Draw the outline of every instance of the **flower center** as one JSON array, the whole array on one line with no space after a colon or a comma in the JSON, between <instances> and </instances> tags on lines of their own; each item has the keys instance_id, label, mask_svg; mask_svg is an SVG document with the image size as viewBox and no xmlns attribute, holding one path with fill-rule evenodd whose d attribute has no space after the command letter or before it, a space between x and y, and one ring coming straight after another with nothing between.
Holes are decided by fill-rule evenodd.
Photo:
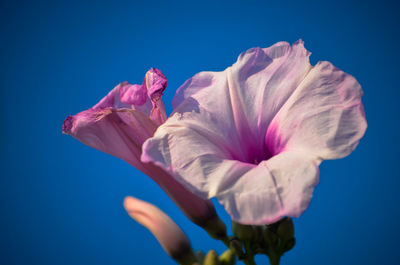
<instances>
[{"instance_id":1,"label":"flower center","mask_svg":"<svg viewBox=\"0 0 400 265\"><path fill-rule=\"evenodd\" d=\"M257 165L263 161L267 160L274 156L274 154L269 150L267 146L264 146L260 148L255 145L251 145L244 149L246 150L238 150L238 154L240 152L241 155L234 154L232 155L232 159L240 161L246 163Z\"/></svg>"}]
</instances>

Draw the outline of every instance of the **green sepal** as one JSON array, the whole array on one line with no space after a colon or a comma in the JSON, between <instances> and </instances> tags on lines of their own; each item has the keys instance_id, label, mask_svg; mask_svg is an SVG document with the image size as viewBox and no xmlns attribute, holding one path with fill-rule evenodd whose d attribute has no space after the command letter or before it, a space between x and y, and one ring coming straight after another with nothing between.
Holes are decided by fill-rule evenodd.
<instances>
[{"instance_id":1,"label":"green sepal","mask_svg":"<svg viewBox=\"0 0 400 265\"><path fill-rule=\"evenodd\" d=\"M250 241L256 236L253 227L249 225L244 225L239 223L233 222L232 223L232 227L234 235L240 239L242 241Z\"/></svg>"},{"instance_id":2,"label":"green sepal","mask_svg":"<svg viewBox=\"0 0 400 265\"><path fill-rule=\"evenodd\" d=\"M294 237L294 225L292 219L288 217L286 217L280 221L279 224L276 234L283 240L286 241Z\"/></svg>"}]
</instances>

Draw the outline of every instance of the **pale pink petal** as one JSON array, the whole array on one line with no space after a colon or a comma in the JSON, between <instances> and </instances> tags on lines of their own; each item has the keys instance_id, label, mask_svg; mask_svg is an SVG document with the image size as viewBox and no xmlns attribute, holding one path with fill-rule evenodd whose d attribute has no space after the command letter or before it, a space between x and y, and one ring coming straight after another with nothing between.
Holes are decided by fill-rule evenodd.
<instances>
[{"instance_id":1,"label":"pale pink petal","mask_svg":"<svg viewBox=\"0 0 400 265\"><path fill-rule=\"evenodd\" d=\"M245 224L263 224L275 222L284 216L298 217L306 208L312 196L313 187L318 183L318 170L317 165L319 161L314 157L309 157L302 153L288 152L280 154L266 161L262 161L259 165L241 162L236 160L228 159L229 156L218 148L211 139L186 126L180 126L175 123L158 128L157 136L145 142L143 160L149 160L161 167L166 169L174 175L176 179L196 194L205 198L217 197L220 203L224 205L233 220Z\"/></svg>"},{"instance_id":2,"label":"pale pink petal","mask_svg":"<svg viewBox=\"0 0 400 265\"><path fill-rule=\"evenodd\" d=\"M72 136L87 145L122 159L139 169L143 171L143 167L140 158L142 145L144 141L153 135L157 127L151 120L142 113L136 110L126 109L122 109L118 110L109 108L98 110L91 109L82 112L74 116L70 116L64 121L63 132Z\"/></svg>"},{"instance_id":3,"label":"pale pink petal","mask_svg":"<svg viewBox=\"0 0 400 265\"><path fill-rule=\"evenodd\" d=\"M126 197L124 201L124 206L129 215L135 220L147 228L155 237L168 255L176 260L182 259L185 255L192 255L192 252L189 240L185 234L172 219L157 207L144 201L131 197Z\"/></svg>"},{"instance_id":4,"label":"pale pink petal","mask_svg":"<svg viewBox=\"0 0 400 265\"><path fill-rule=\"evenodd\" d=\"M314 187L319 181L319 171L318 169L319 161L300 152L284 152L266 161L262 161L259 165L255 166L250 170L238 177L232 178L236 181L232 181L229 186L225 186L225 191L219 193L217 197L235 222L236 221L244 224L254 224L259 225L273 223L285 216L298 217L306 210L312 197Z\"/></svg>"},{"instance_id":5,"label":"pale pink petal","mask_svg":"<svg viewBox=\"0 0 400 265\"><path fill-rule=\"evenodd\" d=\"M247 162L260 161L270 157L269 150L265 149L264 139L265 133L270 122L310 70L309 57L310 53L305 49L302 41L298 41L292 46L286 42L280 42L268 48L253 48L241 54L235 64L222 72L201 72L185 82L179 89L173 101L174 111L180 113L194 111L200 107L202 112L199 118L199 123L218 134L225 136L235 150L236 159ZM207 119L203 116L206 111Z\"/></svg>"},{"instance_id":6,"label":"pale pink petal","mask_svg":"<svg viewBox=\"0 0 400 265\"><path fill-rule=\"evenodd\" d=\"M229 176L228 172L212 175L230 154L224 151L217 143L218 139L214 138L212 134L204 130L195 130L183 121L181 123L168 119L168 126L160 126L156 136L145 142L143 149L142 162L151 162L160 167L172 173L175 178L196 194L205 198L217 195L212 190L213 186L221 180L219 179Z\"/></svg>"},{"instance_id":7,"label":"pale pink petal","mask_svg":"<svg viewBox=\"0 0 400 265\"><path fill-rule=\"evenodd\" d=\"M151 161L174 173L177 178L195 192L203 196L216 196L202 192L208 189L207 185L212 186L213 179L203 178L201 167L207 167L212 164L201 161L207 161L207 157L241 161L247 163L257 163L271 157L264 143L264 138L269 122L291 94L310 69L309 60L309 52L303 47L303 42L299 41L292 46L285 42L281 42L264 49L259 48L251 49L240 55L237 62L231 67L222 72L201 72L185 82L178 91L173 101L174 112L164 126L160 127L154 138L147 142L144 148L143 161ZM196 172L189 171L188 173L178 172L181 167L189 170L189 165L197 164L199 168ZM172 164L169 160L169 156L174 156Z\"/></svg>"},{"instance_id":8,"label":"pale pink petal","mask_svg":"<svg viewBox=\"0 0 400 265\"><path fill-rule=\"evenodd\" d=\"M277 154L283 150L301 150L324 159L337 159L348 155L354 150L365 131L367 126L363 107L361 99L363 93L359 84L354 77L345 73L328 62L319 62L309 73L281 109L269 126L268 131L265 138L266 144L273 154Z\"/></svg>"}]
</instances>

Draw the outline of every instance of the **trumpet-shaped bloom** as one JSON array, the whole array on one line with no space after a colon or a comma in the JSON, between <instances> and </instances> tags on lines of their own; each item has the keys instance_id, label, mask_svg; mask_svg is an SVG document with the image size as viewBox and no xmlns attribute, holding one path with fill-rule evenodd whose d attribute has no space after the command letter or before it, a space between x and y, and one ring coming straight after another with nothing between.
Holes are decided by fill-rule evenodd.
<instances>
[{"instance_id":1,"label":"trumpet-shaped bloom","mask_svg":"<svg viewBox=\"0 0 400 265\"><path fill-rule=\"evenodd\" d=\"M142 85L134 84L134 85L124 82L118 85L95 106L76 115L67 117L62 128L63 132L72 136L87 145L122 159L149 176L160 186L192 221L201 226L209 225L210 220L217 218L214 207L210 201L202 199L195 195L162 169L152 164L141 162L142 145L144 141L153 135L158 126L166 120L166 115L162 98L162 94L167 85L167 80L160 70L151 68L146 74Z\"/></svg>"},{"instance_id":2,"label":"trumpet-shaped bloom","mask_svg":"<svg viewBox=\"0 0 400 265\"><path fill-rule=\"evenodd\" d=\"M236 63L221 72L201 72L188 80L180 87L173 101L174 112L166 122L158 128L154 136L144 143L142 161L152 162L168 171L177 180L198 195L205 198L217 197L235 222L247 224L266 224L274 222L285 216L299 217L308 206L311 199L314 187L319 181L319 165L322 160L342 158L353 151L366 130L366 122L361 98L362 90L355 78L345 73L328 62L320 62L312 67L309 62L309 54L301 40L292 45L285 42L280 42L268 48L253 48L241 54Z\"/></svg>"},{"instance_id":3,"label":"trumpet-shaped bloom","mask_svg":"<svg viewBox=\"0 0 400 265\"><path fill-rule=\"evenodd\" d=\"M151 231L165 251L169 256L176 260L182 259L186 256L193 256L193 254L189 240L185 234L171 218L158 208L151 204L133 197L126 197L124 201L124 206L129 215L135 220Z\"/></svg>"}]
</instances>

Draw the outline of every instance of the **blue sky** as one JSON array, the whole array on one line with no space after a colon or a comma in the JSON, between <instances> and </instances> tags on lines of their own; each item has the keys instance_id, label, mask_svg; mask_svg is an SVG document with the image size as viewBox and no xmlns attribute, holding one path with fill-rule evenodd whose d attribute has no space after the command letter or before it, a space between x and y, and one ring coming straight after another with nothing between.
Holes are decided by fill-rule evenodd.
<instances>
[{"instance_id":1,"label":"blue sky","mask_svg":"<svg viewBox=\"0 0 400 265\"><path fill-rule=\"evenodd\" d=\"M168 77L169 85L164 96L168 111L175 90L188 78L198 72L206 70L219 71L234 63L240 52L256 46L267 47L281 40L293 42L300 38L304 40L306 48L312 52L311 63L326 60L356 77L365 92L363 100L369 127L356 152L341 160L323 162L321 166L321 180L310 206L302 217L295 219L297 246L285 255L281 264L365 264L399 264L398 246L399 198L400 175L398 171L399 93L399 6L392 1L338 1L332 2L312 1L248 1L1 1L0 6L0 88L1 112L0 239L0 264L97 264L174 264L147 230L130 219L123 209L122 202L125 195L132 195L155 204L169 214L187 233L195 249L224 251L224 245L211 239L185 217L156 184L147 177L121 160L85 146L71 137L61 134L61 126L65 117L91 107L120 81L140 83L149 67L158 67ZM221 217L228 222L227 214L217 205ZM267 262L262 256L259 262Z\"/></svg>"}]
</instances>

